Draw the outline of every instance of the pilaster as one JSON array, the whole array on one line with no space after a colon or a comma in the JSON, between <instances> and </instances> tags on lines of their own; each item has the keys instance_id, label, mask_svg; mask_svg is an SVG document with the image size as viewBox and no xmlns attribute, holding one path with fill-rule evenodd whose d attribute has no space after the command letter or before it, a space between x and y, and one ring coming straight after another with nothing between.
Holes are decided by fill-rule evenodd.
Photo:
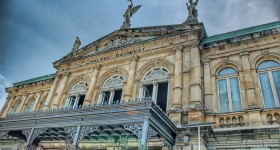
<instances>
[{"instance_id":1,"label":"pilaster","mask_svg":"<svg viewBox=\"0 0 280 150\"><path fill-rule=\"evenodd\" d=\"M61 81L59 83L57 91L57 95L52 104L52 108L57 108L59 107L59 103L62 99L61 100L63 92L63 91L65 87L69 77L70 77L70 73L68 72L65 73L61 76L63 76Z\"/></svg>"},{"instance_id":2,"label":"pilaster","mask_svg":"<svg viewBox=\"0 0 280 150\"><path fill-rule=\"evenodd\" d=\"M3 108L2 111L3 112L1 117L4 118L6 117L9 112L10 108L11 110L11 105L15 98L16 97L12 97L8 96L6 100L6 103Z\"/></svg>"},{"instance_id":3,"label":"pilaster","mask_svg":"<svg viewBox=\"0 0 280 150\"><path fill-rule=\"evenodd\" d=\"M55 78L50 90L50 92L49 92L46 100L44 104L43 109L46 110L50 108L51 102L53 99L53 97L57 88L59 80L61 79L61 76L57 75Z\"/></svg>"},{"instance_id":4,"label":"pilaster","mask_svg":"<svg viewBox=\"0 0 280 150\"><path fill-rule=\"evenodd\" d=\"M129 73L127 81L126 88L125 92L126 92L124 96L124 100L126 100L126 101L132 98L134 86L134 81L136 69L137 66L138 56L133 56L135 57L131 57L130 60L130 66Z\"/></svg>"},{"instance_id":5,"label":"pilaster","mask_svg":"<svg viewBox=\"0 0 280 150\"><path fill-rule=\"evenodd\" d=\"M94 89L96 85L97 80L99 73L100 67L101 67L100 65L96 65L94 68L94 70L90 83L89 88L86 95L85 100L85 104L83 105L90 105L93 99Z\"/></svg>"},{"instance_id":6,"label":"pilaster","mask_svg":"<svg viewBox=\"0 0 280 150\"><path fill-rule=\"evenodd\" d=\"M35 111L37 106L40 101L40 99L42 95L43 92L41 91L35 94L36 99L35 102L35 104L33 106L32 111Z\"/></svg>"},{"instance_id":7,"label":"pilaster","mask_svg":"<svg viewBox=\"0 0 280 150\"><path fill-rule=\"evenodd\" d=\"M16 113L18 113L22 112L24 108L24 104L26 103L27 97L29 95L26 94L24 95L22 95L21 99L21 103L19 108Z\"/></svg>"},{"instance_id":8,"label":"pilaster","mask_svg":"<svg viewBox=\"0 0 280 150\"><path fill-rule=\"evenodd\" d=\"M176 45L173 49L175 52L175 62L174 79L173 97L173 108L182 108L182 94L183 88L182 86L183 82L183 78L182 74L183 70L183 53L182 51L184 47L181 45Z\"/></svg>"},{"instance_id":9,"label":"pilaster","mask_svg":"<svg viewBox=\"0 0 280 150\"><path fill-rule=\"evenodd\" d=\"M239 55L241 58L244 74L244 82L247 100L248 101L248 105L254 105L258 102L256 101L255 88L253 78L251 70L251 68L249 60L249 52L242 52L244 53L240 53Z\"/></svg>"},{"instance_id":10,"label":"pilaster","mask_svg":"<svg viewBox=\"0 0 280 150\"><path fill-rule=\"evenodd\" d=\"M205 103L204 101L205 105L205 108L208 109L213 109L212 102L212 92L211 79L210 64L210 60L209 58L205 58L201 61L203 62L204 74L204 89Z\"/></svg>"}]
</instances>

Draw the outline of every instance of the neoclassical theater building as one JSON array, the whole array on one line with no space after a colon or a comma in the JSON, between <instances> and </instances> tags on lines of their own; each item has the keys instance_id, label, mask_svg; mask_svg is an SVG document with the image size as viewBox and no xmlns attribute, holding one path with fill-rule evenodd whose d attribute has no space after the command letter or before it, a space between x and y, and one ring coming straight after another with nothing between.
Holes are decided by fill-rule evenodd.
<instances>
[{"instance_id":1,"label":"neoclassical theater building","mask_svg":"<svg viewBox=\"0 0 280 150\"><path fill-rule=\"evenodd\" d=\"M280 21L261 25L213 36L208 36L203 24L197 20L196 3L191 0L188 8L190 12L188 19L183 24L134 28L130 28L130 17L142 6L135 6L131 4L124 16L125 22L121 28L81 48L79 38L76 39L73 50L64 57L54 62L53 66L57 69L57 73L15 83L5 91L9 94L1 112L0 127L0 150L34 149L43 150L61 150L66 149L79 150L172 150L280 150Z\"/></svg>"}]
</instances>

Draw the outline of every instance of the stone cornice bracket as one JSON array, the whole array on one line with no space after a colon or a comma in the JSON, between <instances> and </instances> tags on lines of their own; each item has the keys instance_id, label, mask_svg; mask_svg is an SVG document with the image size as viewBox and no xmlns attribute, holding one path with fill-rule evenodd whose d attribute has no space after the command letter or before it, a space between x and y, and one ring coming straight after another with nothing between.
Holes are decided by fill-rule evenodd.
<instances>
[{"instance_id":1,"label":"stone cornice bracket","mask_svg":"<svg viewBox=\"0 0 280 150\"><path fill-rule=\"evenodd\" d=\"M240 57L249 56L249 52L248 51L244 51L243 53L242 51L239 55Z\"/></svg>"},{"instance_id":2,"label":"stone cornice bracket","mask_svg":"<svg viewBox=\"0 0 280 150\"><path fill-rule=\"evenodd\" d=\"M133 56L128 59L131 61L138 61L139 57L140 56Z\"/></svg>"},{"instance_id":3,"label":"stone cornice bracket","mask_svg":"<svg viewBox=\"0 0 280 150\"><path fill-rule=\"evenodd\" d=\"M95 70L99 70L102 66L99 64L96 65L92 68Z\"/></svg>"},{"instance_id":4,"label":"stone cornice bracket","mask_svg":"<svg viewBox=\"0 0 280 150\"><path fill-rule=\"evenodd\" d=\"M171 49L175 52L178 51L182 51L184 47L184 46L177 44Z\"/></svg>"},{"instance_id":5,"label":"stone cornice bracket","mask_svg":"<svg viewBox=\"0 0 280 150\"><path fill-rule=\"evenodd\" d=\"M228 57L224 57L226 58L222 58L222 63L225 65L229 64L228 63Z\"/></svg>"},{"instance_id":6,"label":"stone cornice bracket","mask_svg":"<svg viewBox=\"0 0 280 150\"><path fill-rule=\"evenodd\" d=\"M263 49L265 50L261 50L262 54L265 55L269 55L269 50L267 49Z\"/></svg>"},{"instance_id":7,"label":"stone cornice bracket","mask_svg":"<svg viewBox=\"0 0 280 150\"><path fill-rule=\"evenodd\" d=\"M210 58L208 57L203 57L202 59L202 63L205 64L210 63Z\"/></svg>"}]
</instances>

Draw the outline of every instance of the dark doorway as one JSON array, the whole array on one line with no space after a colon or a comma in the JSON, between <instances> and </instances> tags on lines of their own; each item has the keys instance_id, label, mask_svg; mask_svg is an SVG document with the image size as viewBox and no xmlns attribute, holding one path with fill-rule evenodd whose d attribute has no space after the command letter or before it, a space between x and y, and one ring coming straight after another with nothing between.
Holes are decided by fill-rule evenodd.
<instances>
[{"instance_id":1,"label":"dark doorway","mask_svg":"<svg viewBox=\"0 0 280 150\"><path fill-rule=\"evenodd\" d=\"M78 107L83 106L84 101L85 97L85 95L80 95L79 97L78 106L77 104Z\"/></svg>"},{"instance_id":2,"label":"dark doorway","mask_svg":"<svg viewBox=\"0 0 280 150\"><path fill-rule=\"evenodd\" d=\"M168 89L168 82L163 82L165 83L158 83L158 90L157 97L157 101L156 101L158 106L165 112L166 112L167 103Z\"/></svg>"},{"instance_id":3,"label":"dark doorway","mask_svg":"<svg viewBox=\"0 0 280 150\"><path fill-rule=\"evenodd\" d=\"M113 103L117 103L115 102L118 101L120 102L121 100L122 92L121 88L120 90L115 90L113 101Z\"/></svg>"}]
</instances>

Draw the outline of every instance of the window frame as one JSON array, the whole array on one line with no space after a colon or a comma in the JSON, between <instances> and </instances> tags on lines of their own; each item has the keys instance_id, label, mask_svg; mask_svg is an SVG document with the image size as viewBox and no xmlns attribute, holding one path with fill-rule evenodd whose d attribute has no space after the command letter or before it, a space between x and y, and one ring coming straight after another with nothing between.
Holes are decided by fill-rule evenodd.
<instances>
[{"instance_id":1,"label":"window frame","mask_svg":"<svg viewBox=\"0 0 280 150\"><path fill-rule=\"evenodd\" d=\"M74 108L79 107L78 104L80 100L80 97L83 96L85 97L88 90L88 83L84 81L83 81L81 82L80 82L74 85L69 92L66 100L65 107L70 108ZM73 91L75 88L80 86L81 85L84 84L85 88L82 92L81 89L78 89L78 91ZM74 105L72 106L70 106L72 99L70 98L74 98L75 100Z\"/></svg>"},{"instance_id":2,"label":"window frame","mask_svg":"<svg viewBox=\"0 0 280 150\"><path fill-rule=\"evenodd\" d=\"M271 109L270 107L266 107L265 104L265 99L263 95L263 87L262 89L260 74L263 73L267 73L268 75L269 80L272 91L273 96L274 100L275 107L274 108L280 107L280 97L278 97L278 96L272 73L272 72L276 71L280 71L280 66L277 67L270 67L272 68L259 69L261 70L257 69L257 70L258 82L259 85L262 98L262 100L264 108ZM279 64L280 65L280 63L274 60L267 60L260 62L257 66L257 68L258 68L258 66L267 61L273 61Z\"/></svg>"},{"instance_id":3,"label":"window frame","mask_svg":"<svg viewBox=\"0 0 280 150\"><path fill-rule=\"evenodd\" d=\"M237 78L239 90L240 99L241 109L240 111L242 111L244 107L243 108L243 103L241 91L240 80L238 72L235 68L230 67L226 67L221 69L217 72L216 76L217 78L216 84L217 86L217 94L219 95L217 95L219 102L219 112L221 112L221 107L220 92L219 81L222 80L226 80L228 96L229 105L229 109L227 112L223 112L221 113L237 112L239 111L233 111L233 103L231 90L231 86L230 79L235 78ZM227 69L225 68L230 68L235 70L237 72L234 74L219 76L219 74L223 69Z\"/></svg>"},{"instance_id":4,"label":"window frame","mask_svg":"<svg viewBox=\"0 0 280 150\"><path fill-rule=\"evenodd\" d=\"M121 99L118 101L121 101L123 97L124 92L123 87L123 83L125 80L125 79L122 75L116 74L112 76L105 80L104 83L103 83L99 93L98 100L98 104L100 105L104 105L104 101L105 95L106 92L110 92L109 100L108 101L107 105L109 105L113 103L115 91L120 90L121 90L122 94L121 92ZM110 81L110 80L114 78L115 77L120 77L122 80L122 84L117 85L107 86L106 83Z\"/></svg>"},{"instance_id":5,"label":"window frame","mask_svg":"<svg viewBox=\"0 0 280 150\"><path fill-rule=\"evenodd\" d=\"M161 83L167 83L167 94L166 109L165 107L166 113L168 109L169 97L170 91L169 93L170 85L170 78L168 69L167 69L164 67L157 67L150 69L142 78L142 80L140 82L138 98L140 99L144 99L149 97L144 97L145 92L144 91L144 87L149 85L153 85L153 91L151 100L156 104L157 104L158 88L158 84ZM167 71L168 75L164 77L157 79L145 80L145 77L151 72L157 69L163 69Z\"/></svg>"}]
</instances>

